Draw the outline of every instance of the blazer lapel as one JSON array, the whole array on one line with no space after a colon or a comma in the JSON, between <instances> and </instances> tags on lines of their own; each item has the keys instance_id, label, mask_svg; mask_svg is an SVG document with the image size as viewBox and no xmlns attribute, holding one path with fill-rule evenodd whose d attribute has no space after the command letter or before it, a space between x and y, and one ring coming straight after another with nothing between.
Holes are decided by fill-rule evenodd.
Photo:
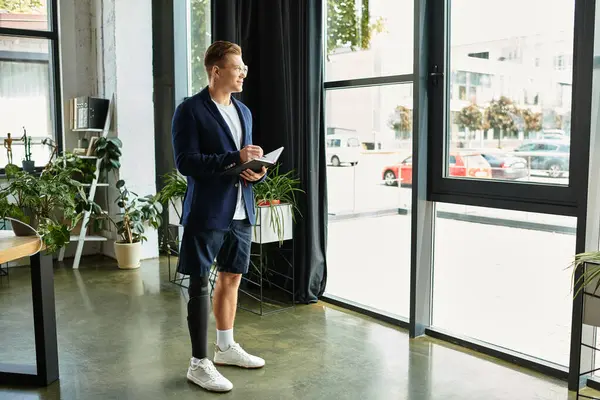
<instances>
[{"instance_id":1,"label":"blazer lapel","mask_svg":"<svg viewBox=\"0 0 600 400\"><path fill-rule=\"evenodd\" d=\"M232 97L232 101L237 111L240 121L242 128L242 133L241 148L239 149L243 148L248 145L247 140L247 126L244 114L242 112L236 100Z\"/></svg>"},{"instance_id":2,"label":"blazer lapel","mask_svg":"<svg viewBox=\"0 0 600 400\"><path fill-rule=\"evenodd\" d=\"M205 100L205 105L224 130L229 138L233 147L236 148L236 144L233 135L226 122L222 116L215 103L210 98L207 100Z\"/></svg>"}]
</instances>

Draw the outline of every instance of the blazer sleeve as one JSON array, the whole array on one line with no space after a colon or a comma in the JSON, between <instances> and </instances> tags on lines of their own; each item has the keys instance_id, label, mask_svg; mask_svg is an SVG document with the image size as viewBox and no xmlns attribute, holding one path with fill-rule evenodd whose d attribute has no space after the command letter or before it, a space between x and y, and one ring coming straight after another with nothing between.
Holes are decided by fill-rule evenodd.
<instances>
[{"instance_id":1,"label":"blazer sleeve","mask_svg":"<svg viewBox=\"0 0 600 400\"><path fill-rule=\"evenodd\" d=\"M235 151L227 152L223 154L203 154L201 151L199 137L201 133L197 129L196 119L188 106L184 102L177 107L174 114L172 124L172 134L173 148L176 167L183 176L203 176L219 174L230 167L237 165L240 161L240 151Z\"/></svg>"},{"instance_id":2,"label":"blazer sleeve","mask_svg":"<svg viewBox=\"0 0 600 400\"><path fill-rule=\"evenodd\" d=\"M252 133L253 126L252 121L252 115L251 113L248 109L246 110L247 114L247 120L246 122L249 127L248 130L249 140L249 144L253 144ZM253 185L255 185L262 182L266 179L268 174L268 169L264 176L259 179L259 180L252 182Z\"/></svg>"}]
</instances>

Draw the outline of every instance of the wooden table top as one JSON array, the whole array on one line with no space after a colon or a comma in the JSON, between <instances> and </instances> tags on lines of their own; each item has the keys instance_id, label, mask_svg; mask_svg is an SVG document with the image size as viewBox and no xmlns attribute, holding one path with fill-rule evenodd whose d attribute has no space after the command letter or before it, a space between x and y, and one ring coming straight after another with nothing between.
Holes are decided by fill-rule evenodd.
<instances>
[{"instance_id":1,"label":"wooden table top","mask_svg":"<svg viewBox=\"0 0 600 400\"><path fill-rule=\"evenodd\" d=\"M13 232L8 230L0 230L0 264L6 263L12 261L34 254L40 250L41 242L41 238L34 236L15 236Z\"/></svg>"}]
</instances>

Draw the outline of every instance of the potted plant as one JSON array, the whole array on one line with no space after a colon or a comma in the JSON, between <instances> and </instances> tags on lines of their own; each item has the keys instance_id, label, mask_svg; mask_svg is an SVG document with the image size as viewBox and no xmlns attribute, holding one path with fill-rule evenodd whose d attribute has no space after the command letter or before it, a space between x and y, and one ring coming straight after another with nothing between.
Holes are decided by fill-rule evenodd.
<instances>
[{"instance_id":1,"label":"potted plant","mask_svg":"<svg viewBox=\"0 0 600 400\"><path fill-rule=\"evenodd\" d=\"M148 239L144 236L146 224L158 230L162 222L161 214L163 209L156 196L149 195L144 197L140 197L135 193L126 189L124 180L119 180L116 185L119 190L119 195L116 200L117 205L123 210L118 215L122 217L119 221L115 221L109 216L104 214L107 219L114 225L120 238L114 243L115 253L119 268L124 269L132 269L140 267L141 251L141 244Z\"/></svg>"},{"instance_id":2,"label":"potted plant","mask_svg":"<svg viewBox=\"0 0 600 400\"><path fill-rule=\"evenodd\" d=\"M95 163L91 162L76 155L70 152L64 152L62 156L57 157L46 165L44 172L55 173L65 170L70 170L72 179L85 184L90 184L95 177L96 167Z\"/></svg>"},{"instance_id":3,"label":"potted plant","mask_svg":"<svg viewBox=\"0 0 600 400\"><path fill-rule=\"evenodd\" d=\"M187 190L187 180L175 169L170 173L163 175L163 182L164 186L157 195L157 198L163 206L171 205L176 213L178 218L181 218L181 214L176 203L184 198Z\"/></svg>"},{"instance_id":4,"label":"potted plant","mask_svg":"<svg viewBox=\"0 0 600 400\"><path fill-rule=\"evenodd\" d=\"M81 217L76 199L77 194L82 192L81 184L71 179L72 171L67 169L50 173L42 173L39 178L24 171L15 171L11 168L7 172L9 184L0 191L0 216L14 219L30 226L40 234L46 247L47 252L52 253L64 246L70 239L70 233ZM14 232L18 236L27 236L32 234L31 230L24 225L15 222L11 224Z\"/></svg>"},{"instance_id":5,"label":"potted plant","mask_svg":"<svg viewBox=\"0 0 600 400\"><path fill-rule=\"evenodd\" d=\"M600 251L593 251L591 252L586 252L575 255L574 259L570 266L573 268L573 277L578 268L583 268L583 273L574 283L574 298L586 287L590 289L590 293L597 294L598 289L600 289Z\"/></svg>"},{"instance_id":6,"label":"potted plant","mask_svg":"<svg viewBox=\"0 0 600 400\"><path fill-rule=\"evenodd\" d=\"M175 218L171 213L171 209L175 212L178 222L181 218L181 203L186 194L187 188L187 180L175 169L163 177L163 187L156 196L158 200L169 212L169 221ZM164 227L163 233L161 239L162 248L169 252L172 249L180 249L182 234L183 236L183 227L177 224L170 224ZM176 238L171 238L171 229L176 227Z\"/></svg>"},{"instance_id":7,"label":"potted plant","mask_svg":"<svg viewBox=\"0 0 600 400\"><path fill-rule=\"evenodd\" d=\"M253 241L257 243L266 243L278 241L281 246L284 241L292 238L293 224L295 221L295 213L299 211L297 206L295 194L303 191L298 187L300 183L299 179L295 178L293 169L283 174L279 172L279 164L271 170L263 181L254 185L255 200L256 208L256 220Z\"/></svg>"},{"instance_id":8,"label":"potted plant","mask_svg":"<svg viewBox=\"0 0 600 400\"><path fill-rule=\"evenodd\" d=\"M25 127L23 127L24 133L21 139L24 142L25 158L22 162L23 170L29 173L34 172L35 167L34 162L31 158L32 154L31 153L31 137L28 137Z\"/></svg>"}]
</instances>

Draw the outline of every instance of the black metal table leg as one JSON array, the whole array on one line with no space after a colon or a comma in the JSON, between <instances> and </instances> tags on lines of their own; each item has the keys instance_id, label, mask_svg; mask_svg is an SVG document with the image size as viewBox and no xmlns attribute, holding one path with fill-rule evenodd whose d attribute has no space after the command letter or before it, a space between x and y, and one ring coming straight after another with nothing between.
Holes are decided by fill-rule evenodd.
<instances>
[{"instance_id":1,"label":"black metal table leg","mask_svg":"<svg viewBox=\"0 0 600 400\"><path fill-rule=\"evenodd\" d=\"M31 265L31 276L35 340L36 360L36 366L0 365L0 384L46 386L59 379L58 354L53 273L52 256L39 253L30 257Z\"/></svg>"}]
</instances>

